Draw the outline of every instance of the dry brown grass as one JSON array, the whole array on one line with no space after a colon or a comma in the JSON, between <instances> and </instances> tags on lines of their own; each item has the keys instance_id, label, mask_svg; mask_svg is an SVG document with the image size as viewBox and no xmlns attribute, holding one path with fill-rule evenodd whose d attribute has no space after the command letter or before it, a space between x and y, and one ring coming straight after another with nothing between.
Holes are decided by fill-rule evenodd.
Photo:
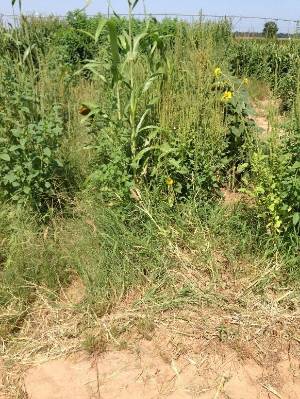
<instances>
[{"instance_id":1,"label":"dry brown grass","mask_svg":"<svg viewBox=\"0 0 300 399\"><path fill-rule=\"evenodd\" d=\"M199 261L196 251L185 247L173 246L174 268L170 269L168 279L174 283L163 296L150 298L147 289L132 291L108 314L100 318L85 303L85 292L81 281L77 279L54 299L50 299L47 291L37 288L38 293L36 301L27 313L19 332L2 344L2 358L5 364L5 390L9 398L16 398L16 386L21 386L21 375L30 366L40 364L48 360L67 356L86 348L87 337L95 338L92 342L98 349L99 337L105 338L105 349L127 347L143 338L150 339L159 336L163 339L163 331L168 331L168 339L172 341L172 350L181 354L185 349L185 340L189 339L189 348L192 341L196 346L221 342L232 349L242 358L252 358L259 364L266 364L280 358L280 353L287 350L294 356L299 356L299 330L300 326L299 299L295 291L276 287L276 271L281 264L271 263L262 274L259 263L255 265L236 264L233 268L221 250L215 251L211 266ZM171 355L163 344L160 355L166 360L176 357L174 352ZM186 293L181 290L183 286L188 287L191 292L185 297ZM213 270L219 270L216 276L212 279ZM241 278L240 271L245 270Z\"/></svg>"}]
</instances>

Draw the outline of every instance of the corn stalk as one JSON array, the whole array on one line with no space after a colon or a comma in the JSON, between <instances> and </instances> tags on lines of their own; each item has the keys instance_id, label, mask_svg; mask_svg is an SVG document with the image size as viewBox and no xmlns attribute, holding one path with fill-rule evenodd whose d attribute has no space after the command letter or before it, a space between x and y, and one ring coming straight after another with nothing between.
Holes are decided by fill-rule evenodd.
<instances>
[{"instance_id":1,"label":"corn stalk","mask_svg":"<svg viewBox=\"0 0 300 399\"><path fill-rule=\"evenodd\" d=\"M112 19L101 19L94 37L95 42L98 42L100 35L104 28L107 30L110 44L110 57L111 61L109 71L109 77L105 76L101 73L102 63L97 60L91 60L83 67L93 73L94 77L103 81L106 85L110 85L112 91L116 101L115 115L105 116L112 122L117 119L124 127L129 127L130 134L131 166L135 178L140 162L144 155L153 149L149 144L145 147L139 149L139 137L147 131L150 138L150 132L158 131L158 126L147 124L147 120L151 110L160 100L161 92L155 97L149 94L150 90L154 83L158 81L162 82L166 76L167 66L163 43L165 39L156 32L150 29L149 22L141 33L134 35L133 30L133 10L138 5L139 0L132 1L128 0L128 32L125 28L118 36L115 21ZM147 68L147 75L141 83L135 76L135 69L136 65L139 60L146 60ZM89 116L97 114L101 114L101 108L97 105L88 105L90 109ZM140 44L147 39L150 47L146 54L142 53ZM141 112L140 99L143 98L144 109Z\"/></svg>"}]
</instances>

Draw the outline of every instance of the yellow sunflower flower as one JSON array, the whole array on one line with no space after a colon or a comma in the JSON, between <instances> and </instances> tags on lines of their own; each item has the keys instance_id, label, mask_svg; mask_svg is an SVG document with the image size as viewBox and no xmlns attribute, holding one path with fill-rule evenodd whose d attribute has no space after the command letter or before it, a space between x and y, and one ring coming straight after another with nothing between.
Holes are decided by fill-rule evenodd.
<instances>
[{"instance_id":1,"label":"yellow sunflower flower","mask_svg":"<svg viewBox=\"0 0 300 399\"><path fill-rule=\"evenodd\" d=\"M220 67L216 67L214 70L214 75L217 79L218 78L222 75L222 71Z\"/></svg>"},{"instance_id":2,"label":"yellow sunflower flower","mask_svg":"<svg viewBox=\"0 0 300 399\"><path fill-rule=\"evenodd\" d=\"M232 99L233 95L234 95L232 91L230 91L226 90L223 94L221 98L221 101L224 102L228 102Z\"/></svg>"},{"instance_id":3,"label":"yellow sunflower flower","mask_svg":"<svg viewBox=\"0 0 300 399\"><path fill-rule=\"evenodd\" d=\"M173 185L174 184L174 180L170 177L169 176L166 180L166 183L169 187Z\"/></svg>"}]
</instances>

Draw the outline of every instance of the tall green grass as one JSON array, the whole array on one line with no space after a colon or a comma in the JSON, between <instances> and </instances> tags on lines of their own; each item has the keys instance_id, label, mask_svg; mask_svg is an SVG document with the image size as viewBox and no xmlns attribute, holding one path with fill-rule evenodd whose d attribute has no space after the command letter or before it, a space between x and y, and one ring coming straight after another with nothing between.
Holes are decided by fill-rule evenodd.
<instances>
[{"instance_id":1,"label":"tall green grass","mask_svg":"<svg viewBox=\"0 0 300 399\"><path fill-rule=\"evenodd\" d=\"M263 281L261 288L274 278L278 284L291 284L299 275L299 224L293 215L298 213L298 169L286 159L292 144L294 157L298 154L299 109L288 115L290 122L284 129L289 133L286 141L275 147L268 143L260 143L251 115L245 84L230 72L232 58L227 55L233 41L228 23L211 24L203 22L191 25L177 21L139 21L114 18L109 20L98 17L91 20L81 13L69 14L68 21L24 19L17 29L3 29L3 45L0 58L0 175L0 243L1 307L14 306L17 311L10 325L4 317L5 331L9 334L18 329L26 312L35 300L39 287L54 297L75 278L80 278L87 289L82 306L102 314L123 298L131 290L140 290L144 298L155 306L165 308L198 300L203 295L210 299L209 288L218 286L226 270L232 278L247 277L276 263L276 269L268 281ZM221 189L243 190L253 194L262 186L266 193L247 197L238 205L223 205ZM189 275L190 270L209 277L208 287L199 291L200 283ZM280 174L270 155L270 150L283 155L281 168L290 172ZM272 195L280 189L280 198L289 208L282 210ZM281 216L280 229L275 226L274 211ZM252 74L251 70L236 68L236 74ZM234 97L224 101L225 91ZM260 62L254 49L253 58ZM257 154L263 155L257 165ZM296 177L292 182L292 169ZM274 71L268 73L275 79Z\"/></svg>"}]
</instances>

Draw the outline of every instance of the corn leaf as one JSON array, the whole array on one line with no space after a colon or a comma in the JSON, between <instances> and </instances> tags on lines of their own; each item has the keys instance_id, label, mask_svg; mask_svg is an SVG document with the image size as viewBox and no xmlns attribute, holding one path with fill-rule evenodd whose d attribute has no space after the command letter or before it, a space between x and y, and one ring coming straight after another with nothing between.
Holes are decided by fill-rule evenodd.
<instances>
[{"instance_id":1,"label":"corn leaf","mask_svg":"<svg viewBox=\"0 0 300 399\"><path fill-rule=\"evenodd\" d=\"M116 26L115 21L111 20L108 20L107 23L109 34L110 41L111 53L113 65L115 67L117 67L120 61L118 43L118 39Z\"/></svg>"},{"instance_id":2,"label":"corn leaf","mask_svg":"<svg viewBox=\"0 0 300 399\"><path fill-rule=\"evenodd\" d=\"M141 40L147 36L148 36L148 32L142 32L142 33L138 35L134 38L133 45L133 53L132 55L135 59L138 53L138 50Z\"/></svg>"},{"instance_id":3,"label":"corn leaf","mask_svg":"<svg viewBox=\"0 0 300 399\"><path fill-rule=\"evenodd\" d=\"M145 83L142 91L144 93L149 90L149 89L154 82L160 75L161 77L161 73L155 73L157 74L153 74Z\"/></svg>"},{"instance_id":4,"label":"corn leaf","mask_svg":"<svg viewBox=\"0 0 300 399\"><path fill-rule=\"evenodd\" d=\"M120 45L124 50L129 49L128 35L125 31L122 35L119 35L119 39Z\"/></svg>"},{"instance_id":5,"label":"corn leaf","mask_svg":"<svg viewBox=\"0 0 300 399\"><path fill-rule=\"evenodd\" d=\"M144 127L140 129L139 128L139 133L141 133L143 131L150 130L154 130L155 128L155 134L152 138L152 136L151 132L148 138L151 139L157 135L159 127L160 126L154 125L149 125Z\"/></svg>"},{"instance_id":6,"label":"corn leaf","mask_svg":"<svg viewBox=\"0 0 300 399\"><path fill-rule=\"evenodd\" d=\"M134 169L136 169L138 167L141 160L146 153L156 148L156 146L149 146L151 147L147 147L138 152L138 153L133 159L131 164Z\"/></svg>"},{"instance_id":7,"label":"corn leaf","mask_svg":"<svg viewBox=\"0 0 300 399\"><path fill-rule=\"evenodd\" d=\"M147 115L149 114L150 110L151 109L146 109L146 110L141 117L136 129L136 133L137 135L142 127L144 121Z\"/></svg>"},{"instance_id":8,"label":"corn leaf","mask_svg":"<svg viewBox=\"0 0 300 399\"><path fill-rule=\"evenodd\" d=\"M32 45L28 47L27 48L24 53L23 56L23 63L25 62L29 55L35 47L35 44Z\"/></svg>"},{"instance_id":9,"label":"corn leaf","mask_svg":"<svg viewBox=\"0 0 300 399\"><path fill-rule=\"evenodd\" d=\"M99 22L95 35L95 43L97 43L99 39L100 35L102 32L107 22L107 20L105 19L101 19Z\"/></svg>"},{"instance_id":10,"label":"corn leaf","mask_svg":"<svg viewBox=\"0 0 300 399\"><path fill-rule=\"evenodd\" d=\"M80 29L75 30L78 32L80 32L90 37L94 40L94 35L87 31Z\"/></svg>"},{"instance_id":11,"label":"corn leaf","mask_svg":"<svg viewBox=\"0 0 300 399\"><path fill-rule=\"evenodd\" d=\"M96 66L97 65L91 64L86 64L79 72L79 73L83 70L88 70L93 73L93 74L99 78L105 83L107 83L107 80L104 75L101 74L97 71Z\"/></svg>"}]
</instances>

